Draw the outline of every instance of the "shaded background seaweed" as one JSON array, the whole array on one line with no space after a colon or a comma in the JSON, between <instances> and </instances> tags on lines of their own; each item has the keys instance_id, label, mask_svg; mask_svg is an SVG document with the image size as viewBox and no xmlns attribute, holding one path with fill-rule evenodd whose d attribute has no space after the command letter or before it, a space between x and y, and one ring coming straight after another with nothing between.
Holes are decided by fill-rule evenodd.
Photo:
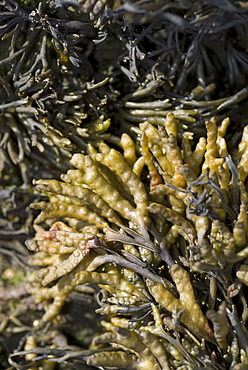
<instances>
[{"instance_id":1,"label":"shaded background seaweed","mask_svg":"<svg viewBox=\"0 0 248 370\"><path fill-rule=\"evenodd\" d=\"M76 0L26 1L0 0L0 15L1 59L0 64L0 190L1 312L1 329L2 367L45 368L45 362L50 355L57 357L57 368L88 368L93 365L102 368L182 368L245 369L247 353L247 333L246 276L247 210L246 149L247 141L248 7L246 1L198 1L182 0L174 1ZM172 261L176 261L190 278L188 286L193 287L204 325L209 325L208 334L188 322L187 311L176 279ZM80 180L85 193L80 199L77 176L74 168L77 152L88 157L79 170L87 174L88 167L95 168L95 180L101 175L102 183L116 189L127 210L123 215L98 188L93 188L86 175ZM164 284L167 279L167 292L178 311L164 307L153 291L153 284ZM43 255L43 248L58 247L51 234L68 235L67 252ZM57 202L85 209L86 216L78 216L82 223L68 220L71 210L54 211ZM142 205L132 186L109 161L108 153L115 164L119 159L125 173L132 169L131 177L143 195ZM72 269L51 279L54 265L62 264L71 253ZM49 314L56 293L65 303L61 316L58 302L56 314ZM71 288L58 293L56 287L64 284L67 272L72 277ZM205 231L198 232L195 217L205 217L208 221ZM75 263L78 250L70 239L72 233L85 252ZM90 277L83 275L79 284L73 276L83 269L96 273ZM47 267L49 277L42 283L43 275L35 276L42 265ZM117 279L106 290L105 272ZM199 233L190 240L185 235L186 227ZM222 322L228 336L226 343L217 323ZM40 222L48 221L43 230L33 223L36 216ZM93 266L94 257L104 260L102 267ZM164 237L170 249L169 254L160 246ZM26 243L35 255L27 249L24 242L36 234L34 241ZM45 328L42 319L44 309L49 323ZM114 292L122 281L124 294ZM125 298L129 287L136 299ZM54 179L58 190L51 189L49 179ZM30 203L48 217L42 218L37 210L30 209ZM95 334L105 330L87 349ZM21 353L6 360L15 348ZM65 223L52 226L57 216ZM44 298L50 289L54 289L48 302ZM101 320L99 313L106 315L105 323L97 325ZM98 308L98 314L89 313L89 307ZM185 166L190 166L194 174L186 174ZM169 150L173 151L177 160L167 156ZM28 292L40 295L35 302ZM110 345L102 350L106 343L115 343L116 351ZM134 287L142 286L140 298ZM35 352L21 355L22 349ZM201 345L200 336L209 342ZM78 323L78 309L83 313ZM154 341L154 346L149 348L148 343ZM76 178L67 180L74 173ZM175 222L175 213L180 216Z\"/></svg>"}]
</instances>

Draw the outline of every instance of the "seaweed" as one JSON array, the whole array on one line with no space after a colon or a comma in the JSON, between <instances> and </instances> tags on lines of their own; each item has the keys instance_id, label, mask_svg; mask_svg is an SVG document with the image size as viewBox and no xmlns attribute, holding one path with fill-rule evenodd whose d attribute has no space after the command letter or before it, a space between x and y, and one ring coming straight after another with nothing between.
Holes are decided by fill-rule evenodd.
<instances>
[{"instance_id":1,"label":"seaweed","mask_svg":"<svg viewBox=\"0 0 248 370\"><path fill-rule=\"evenodd\" d=\"M87 368L116 369L247 369L247 287L248 283L247 210L247 54L247 5L245 1L179 0L167 1L57 0L45 1L1 0L0 5L0 32L2 51L0 65L0 175L1 179L0 196L1 310L0 341L2 366L21 369Z\"/></svg>"},{"instance_id":2,"label":"seaweed","mask_svg":"<svg viewBox=\"0 0 248 370\"><path fill-rule=\"evenodd\" d=\"M69 293L76 291L78 286L97 285L102 291L98 313L109 317L103 324L107 331L93 340L90 354L79 358L89 365L108 367L167 369L185 366L195 370L203 365L213 369L224 368L232 362L232 342L238 340L242 345L235 362L246 363L246 328L242 329L233 301L234 297L242 295L241 305L237 309L242 311L242 320L247 321L245 298L240 287L236 293L231 293L231 287L238 278L240 283L247 285L245 260L247 256L247 214L243 212L243 205L247 198L244 182L247 176L247 170L243 163L246 159L246 128L236 152L229 156L226 148L225 133L230 120L224 119L218 128L215 119L206 122L207 134L204 146L201 138L193 151L188 133L181 140L178 129L178 119L170 112L166 118L167 124L157 128L148 122L140 123L141 134L138 140L139 145L133 153L133 157L126 155L128 146L123 145L123 154L105 144L101 144L98 151L89 144L88 155L74 154L70 162L75 168L70 170L58 180L36 180L37 189L48 194L50 202L33 203L31 207L42 210L35 221L36 237L26 243L27 247L36 253L28 259L29 265L42 267L38 272L34 270L29 276L30 291L35 297L37 303L42 302L45 309L40 325L51 320L59 320L59 315ZM211 299L204 301L205 290L211 292ZM234 183L238 188L238 198L234 197ZM31 352L18 352L12 359ZM236 228L242 228L242 243ZM213 345L216 359L212 358ZM209 324L208 319L213 322L213 329ZM143 185L150 182L148 189Z\"/></svg>"},{"instance_id":3,"label":"seaweed","mask_svg":"<svg viewBox=\"0 0 248 370\"><path fill-rule=\"evenodd\" d=\"M18 174L26 185L32 180L27 167L34 157L40 167L44 160L50 168L55 167L60 172L66 170L65 164L70 157L70 152L86 150L87 142L106 140L115 129L105 133L110 124L109 117L115 126L121 124L119 135L131 125L148 118L156 124L170 111L199 131L207 117L219 114L224 110L224 114L236 121L237 113L242 112L243 102L248 96L243 77L247 73L246 48L246 10L243 3L183 2L177 1L167 2L102 2L52 1L23 5L12 0L1 2L1 36L4 53L0 63L2 88L1 121L1 173L19 168ZM201 123L194 124L198 118ZM225 85L225 90L218 88Z\"/></svg>"}]
</instances>

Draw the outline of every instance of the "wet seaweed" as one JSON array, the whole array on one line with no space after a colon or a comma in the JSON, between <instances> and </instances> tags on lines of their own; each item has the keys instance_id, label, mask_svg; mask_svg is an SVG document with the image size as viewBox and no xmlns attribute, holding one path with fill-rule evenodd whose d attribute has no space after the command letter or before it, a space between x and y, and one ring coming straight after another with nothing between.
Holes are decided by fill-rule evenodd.
<instances>
[{"instance_id":1,"label":"wet seaweed","mask_svg":"<svg viewBox=\"0 0 248 370\"><path fill-rule=\"evenodd\" d=\"M18 176L22 177L24 183L30 182L28 164L33 158L41 165L45 160L49 167L54 167L63 172L72 151L85 150L89 139L100 142L109 136L104 135L112 120L115 128L107 134L117 133L116 127L121 127L119 134L130 125L152 117L156 125L168 112L168 108L187 122L191 122L193 130L195 119L200 121L202 128L205 119L214 115L229 115L235 124L237 115L243 115L243 103L247 98L247 89L244 83L247 71L246 50L247 13L243 2L182 2L178 1L166 2L102 2L52 1L29 4L25 7L12 0L1 2L1 40L4 52L0 62L2 103L1 107L1 172L19 168ZM169 99L163 108L156 108L156 102ZM200 122L194 129L200 131ZM11 164L23 163L20 167ZM144 107L137 103L148 103Z\"/></svg>"},{"instance_id":2,"label":"wet seaweed","mask_svg":"<svg viewBox=\"0 0 248 370\"><path fill-rule=\"evenodd\" d=\"M247 291L248 279L247 256L247 96L247 5L245 1L153 1L57 0L45 1L1 0L0 5L0 32L2 51L0 65L0 171L1 177L0 200L0 252L3 260L0 303L3 310L0 332L1 359L6 367L22 369L54 368L173 369L247 369ZM28 272L20 286L10 281L17 263ZM28 316L20 301L22 297L25 303Z\"/></svg>"},{"instance_id":3,"label":"wet seaweed","mask_svg":"<svg viewBox=\"0 0 248 370\"><path fill-rule=\"evenodd\" d=\"M246 158L247 126L244 130L240 144L232 155L228 155L226 146L225 133L230 120L225 118L218 128L215 119L206 122L207 138L200 138L194 150L187 131L180 140L178 119L171 113L167 113L165 126L156 127L147 121L139 124L141 133L136 143L140 146L134 151L128 151L134 144L130 137L127 145L127 133L121 138L123 154L104 143L99 146L99 152L89 144L87 155L77 153L73 155L70 162L74 167L61 176L61 180L36 180L37 190L48 193L49 202L33 203L31 207L42 210L35 221L36 237L26 242L27 247L36 253L28 259L28 264L42 268L29 274L30 291L46 310L39 324L59 319L59 315L69 293L76 291L78 286L96 285L102 290L98 300L100 307L96 312L109 318L102 323L107 331L93 340L90 355L79 359L89 365L118 368L174 369L185 366L190 369L197 369L203 366L213 369L225 368L231 365L233 341L243 342L232 368L239 363L246 364L246 329L241 324L236 310L239 310L243 323L247 320L245 297L237 283L247 285L247 267L245 263L247 256L247 191L244 182L247 176ZM233 301L239 294L242 298L236 309ZM20 352L11 357L23 356L30 352ZM233 194L238 183L238 198ZM209 324L208 318L213 324L213 329ZM71 354L75 362L77 355ZM206 291L211 296L207 300ZM213 350L217 358L212 357Z\"/></svg>"}]
</instances>

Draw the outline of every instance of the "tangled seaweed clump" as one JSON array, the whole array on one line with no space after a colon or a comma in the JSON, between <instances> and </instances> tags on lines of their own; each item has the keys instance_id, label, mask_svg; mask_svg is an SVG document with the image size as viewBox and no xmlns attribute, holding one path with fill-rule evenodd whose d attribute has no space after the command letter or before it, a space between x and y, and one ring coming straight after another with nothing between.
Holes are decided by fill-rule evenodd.
<instances>
[{"instance_id":1,"label":"tangled seaweed clump","mask_svg":"<svg viewBox=\"0 0 248 370\"><path fill-rule=\"evenodd\" d=\"M248 151L247 100L248 50L247 5L245 1L225 0L174 1L50 0L45 1L13 0L0 0L0 34L2 46L0 65L0 92L2 99L0 106L0 252L6 256L0 290L3 294L4 311L0 331L0 363L6 354L4 365L20 369L86 368L117 369L248 369L247 297L248 274L247 259L247 191ZM15 271L13 260L28 271L22 286L6 284L6 278ZM25 298L28 307L18 306L13 314L10 304L12 295ZM97 329L97 319L102 321Z\"/></svg>"},{"instance_id":2,"label":"tangled seaweed clump","mask_svg":"<svg viewBox=\"0 0 248 370\"><path fill-rule=\"evenodd\" d=\"M41 322L59 320L61 309L70 293L87 290L90 286L94 287L100 307L97 312L106 318L102 324L107 331L93 339L90 351L67 352L68 359L106 368L161 369L218 369L222 368L239 369L248 365L247 353L248 343L245 325L248 319L245 292L248 284L247 275L247 171L248 125L244 130L239 146L229 154L225 137L230 120L226 117L218 127L214 118L206 122L207 137L202 137L193 145L193 134L180 128L179 121L169 112L162 126L155 126L147 121L139 124L137 146L128 134L123 134L120 141L121 150L111 148L103 142L96 148L88 144L88 154L73 154L70 163L74 167L61 176L61 180L36 180L37 190L48 193L49 201L34 203L32 207L41 211L35 221L36 237L26 243L28 248L35 252L29 259L29 265L40 267L29 275L30 292L35 296L37 302L42 302L45 312ZM60 361L66 352L49 349L35 348L29 352L55 356L54 361ZM19 352L11 356L11 361L16 364L15 359L28 352ZM28 363L35 364L35 357Z\"/></svg>"},{"instance_id":3,"label":"tangled seaweed clump","mask_svg":"<svg viewBox=\"0 0 248 370\"><path fill-rule=\"evenodd\" d=\"M158 116L163 117L165 108L172 105L172 110L179 105L189 112L176 114L190 116L195 114L203 119L206 112L216 115L222 110L233 106L232 118L236 120L237 112L242 112L241 102L248 94L244 76L248 75L247 42L247 9L244 2L200 1L195 2L165 1L65 1L60 0L27 2L10 0L1 0L0 5L0 34L3 51L0 62L1 121L0 136L0 175L13 171L20 177L25 185L29 185L34 174L30 164L34 161L40 167L46 164L55 176L67 170L66 165L72 152L85 150L88 142L105 140L112 132L104 133L109 127L111 118L115 125L119 125L120 117L124 117L124 121L140 123L140 118L153 117L154 100L168 101L161 106ZM140 97L146 98L138 103ZM127 127L122 124L121 131ZM146 106L140 104L151 102Z\"/></svg>"},{"instance_id":4,"label":"tangled seaweed clump","mask_svg":"<svg viewBox=\"0 0 248 370\"><path fill-rule=\"evenodd\" d=\"M87 139L90 135L92 141L97 140L101 137L110 125L110 120L105 118L106 114L107 90L104 85L108 83L109 77L94 73L92 66L85 56L94 36L87 38L94 26L87 23L73 7L69 9L64 13L51 2L35 2L23 8L18 2L6 0L0 2L0 35L4 52L1 56L0 67L0 88L2 99L0 120L1 124L0 133L0 176L3 177L10 170L20 177L26 187L30 185L34 172L30 164L34 162L41 168L46 167L53 171L54 176L68 169L65 164L70 159L70 154L74 149L85 150Z\"/></svg>"}]
</instances>

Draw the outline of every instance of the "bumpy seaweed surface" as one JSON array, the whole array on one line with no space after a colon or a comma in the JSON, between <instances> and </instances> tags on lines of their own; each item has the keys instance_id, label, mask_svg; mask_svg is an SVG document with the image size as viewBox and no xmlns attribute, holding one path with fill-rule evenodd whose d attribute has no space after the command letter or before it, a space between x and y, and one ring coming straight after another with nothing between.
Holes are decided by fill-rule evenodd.
<instances>
[{"instance_id":1,"label":"bumpy seaweed surface","mask_svg":"<svg viewBox=\"0 0 248 370\"><path fill-rule=\"evenodd\" d=\"M0 2L0 34L3 51L0 63L1 100L0 133L0 168L2 183L0 190L0 251L6 257L3 261L2 308L1 341L3 366L20 369L180 369L248 369L247 301L248 269L247 265L248 201L247 177L248 173L247 79L247 4L243 1L69 1L58 0L38 2L5 0ZM26 273L18 284L13 271L18 262ZM25 307L16 303L25 296ZM14 305L5 306L13 297ZM9 282L9 291L3 284Z\"/></svg>"},{"instance_id":2,"label":"bumpy seaweed surface","mask_svg":"<svg viewBox=\"0 0 248 370\"><path fill-rule=\"evenodd\" d=\"M34 160L41 169L47 166L57 175L55 168L65 172L71 151L86 150L87 140L94 141L101 139L112 120L115 127L120 124L120 117L139 123L141 117L146 118L142 111L143 107L130 106L129 100L137 102L141 99L152 103L154 99L164 100L169 99L173 108L191 110L195 109L198 116L235 107L232 113L236 121L242 109L239 104L248 94L245 80L248 72L247 43L247 19L246 2L213 1L132 1L68 1L16 2L12 0L5 0L0 3L1 46L0 77L1 93L0 172L7 176L9 170L16 172L25 185L30 184L33 174ZM165 110L166 106L161 104L160 109ZM125 107L129 108L123 117Z\"/></svg>"},{"instance_id":3,"label":"bumpy seaweed surface","mask_svg":"<svg viewBox=\"0 0 248 370\"><path fill-rule=\"evenodd\" d=\"M107 317L103 323L107 331L93 340L90 352L80 352L76 360L95 366L142 369L163 369L178 368L197 369L205 366L210 369L226 368L227 363L234 369L236 364L247 364L246 356L247 344L245 324L247 320L247 306L245 296L247 281L247 189L245 183L247 176L247 125L237 149L230 155L227 148L225 135L230 119L224 119L218 128L215 119L206 122L207 138L202 137L192 148L192 132L180 130L177 118L169 112L163 125L157 127L146 121L140 124L136 145L129 135L123 134L120 140L122 150L117 150L102 142L97 151L92 145L88 145L88 154L74 154L69 162L75 167L60 177L63 181L53 180L36 180L37 189L49 195L49 202L32 203L31 207L42 210L35 221L36 237L26 242L27 247L36 253L27 260L30 265L42 267L28 275L29 291L34 295L37 302L42 302L45 311L40 324L56 319L68 295L91 285L95 286L100 307L97 312ZM49 350L45 355L54 354L58 362L65 353ZM16 357L28 352L20 352L11 357L12 361ZM76 362L75 354L71 353L69 359Z\"/></svg>"}]
</instances>

